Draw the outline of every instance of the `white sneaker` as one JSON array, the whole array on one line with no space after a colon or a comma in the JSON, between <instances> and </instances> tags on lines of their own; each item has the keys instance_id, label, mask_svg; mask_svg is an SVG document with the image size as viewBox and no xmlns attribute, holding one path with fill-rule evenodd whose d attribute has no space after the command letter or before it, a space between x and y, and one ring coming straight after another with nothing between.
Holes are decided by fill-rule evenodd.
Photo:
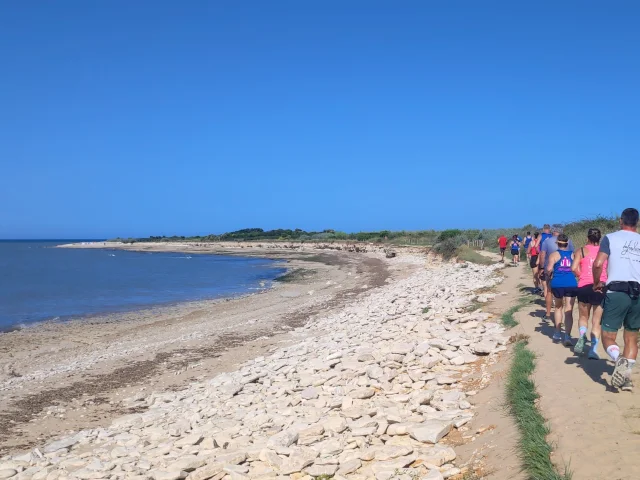
<instances>
[{"instance_id":1,"label":"white sneaker","mask_svg":"<svg viewBox=\"0 0 640 480\"><path fill-rule=\"evenodd\" d=\"M620 356L617 361L612 375L611 382L612 386L617 388L621 388L625 384L627 377L628 364L628 360L624 357Z\"/></svg>"}]
</instances>

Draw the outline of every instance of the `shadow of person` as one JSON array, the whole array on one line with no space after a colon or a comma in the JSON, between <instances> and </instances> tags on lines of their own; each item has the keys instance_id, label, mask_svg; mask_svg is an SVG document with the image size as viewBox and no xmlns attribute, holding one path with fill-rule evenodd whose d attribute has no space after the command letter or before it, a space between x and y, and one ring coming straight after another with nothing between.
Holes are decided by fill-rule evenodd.
<instances>
[{"instance_id":1,"label":"shadow of person","mask_svg":"<svg viewBox=\"0 0 640 480\"><path fill-rule=\"evenodd\" d=\"M606 378L610 377L614 367L604 360L590 360L586 357L582 356L572 356L564 360L567 365L574 365L577 367L582 369L594 382L601 384L605 387L607 391L614 392L619 391L615 388L610 386L606 379Z\"/></svg>"},{"instance_id":2,"label":"shadow of person","mask_svg":"<svg viewBox=\"0 0 640 480\"><path fill-rule=\"evenodd\" d=\"M555 332L555 327L553 323L548 322L543 319L542 318L538 326L534 328L534 331L541 333L552 339Z\"/></svg>"}]
</instances>

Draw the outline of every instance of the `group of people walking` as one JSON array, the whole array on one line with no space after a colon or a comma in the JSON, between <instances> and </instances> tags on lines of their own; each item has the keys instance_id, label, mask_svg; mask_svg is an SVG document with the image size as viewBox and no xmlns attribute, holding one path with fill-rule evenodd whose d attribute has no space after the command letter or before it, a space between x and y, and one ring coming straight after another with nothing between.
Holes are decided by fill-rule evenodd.
<instances>
[{"instance_id":1,"label":"group of people walking","mask_svg":"<svg viewBox=\"0 0 640 480\"><path fill-rule=\"evenodd\" d=\"M554 331L553 340L572 348L576 354L582 355L589 342L588 359L599 360L597 348L601 340L608 356L616 363L611 381L613 386L624 391L633 391L631 372L635 365L638 351L638 333L640 326L640 236L637 232L639 213L634 207L623 210L620 219L620 230L603 236L599 228L588 228L583 246L575 250L573 242L559 229L544 225L542 232L528 233L524 241L516 234L509 241L503 236L497 240L504 260L504 251L509 247L514 258L512 264L518 265L522 247L526 252L533 275L534 290L545 298L546 319L551 321L553 310ZM574 322L573 313L576 297L578 301L578 338L575 342L571 335ZM622 353L616 342L617 332L624 326L624 347ZM590 319L591 323L590 337L586 338Z\"/></svg>"}]
</instances>

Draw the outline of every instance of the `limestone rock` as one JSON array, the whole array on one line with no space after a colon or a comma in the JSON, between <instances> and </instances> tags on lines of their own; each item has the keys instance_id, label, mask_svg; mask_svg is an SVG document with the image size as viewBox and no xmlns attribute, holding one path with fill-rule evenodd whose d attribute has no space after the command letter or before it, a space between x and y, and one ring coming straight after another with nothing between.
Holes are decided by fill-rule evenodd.
<instances>
[{"instance_id":1,"label":"limestone rock","mask_svg":"<svg viewBox=\"0 0 640 480\"><path fill-rule=\"evenodd\" d=\"M438 420L426 420L425 422L409 427L409 435L417 441L425 443L436 443L450 432L452 427L452 423Z\"/></svg>"}]
</instances>

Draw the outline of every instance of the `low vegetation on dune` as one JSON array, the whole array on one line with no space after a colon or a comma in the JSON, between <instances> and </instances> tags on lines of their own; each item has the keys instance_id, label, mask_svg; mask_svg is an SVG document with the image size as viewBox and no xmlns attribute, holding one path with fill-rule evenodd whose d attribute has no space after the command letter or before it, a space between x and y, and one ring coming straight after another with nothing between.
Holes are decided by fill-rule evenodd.
<instances>
[{"instance_id":1,"label":"low vegetation on dune","mask_svg":"<svg viewBox=\"0 0 640 480\"><path fill-rule=\"evenodd\" d=\"M586 244L587 238L587 233L590 228L599 228L603 236L619 229L619 219L613 216L609 217L601 216L590 219L585 219L569 223L564 226L564 231L574 243L575 247L577 248Z\"/></svg>"},{"instance_id":2,"label":"low vegetation on dune","mask_svg":"<svg viewBox=\"0 0 640 480\"><path fill-rule=\"evenodd\" d=\"M273 241L323 241L330 242L339 241L370 242L383 244L432 246L443 241L453 241L459 244L480 240L493 244L498 235L504 233L509 235L522 229L473 229L467 230L453 229L441 231L433 230L408 231L404 230L398 231L384 230L380 231L347 233L330 229L326 229L320 232L297 229L285 229L265 230L258 228L250 228L227 233L198 236L153 236L142 238L116 238L111 240L129 243L140 242L202 242L235 241L260 241L264 242Z\"/></svg>"},{"instance_id":3,"label":"low vegetation on dune","mask_svg":"<svg viewBox=\"0 0 640 480\"><path fill-rule=\"evenodd\" d=\"M482 229L464 229L401 231L384 230L380 231L347 233L327 228L321 232L298 229L284 229L264 230L260 228L250 228L219 234L212 234L201 236L152 236L144 238L118 238L111 240L126 243L149 242L185 242L258 241L262 242L279 241L303 242L307 241L320 242L368 242L380 244L425 246L446 259L456 258L481 264L489 264L493 261L479 254L476 250L483 249L497 252L497 239L501 234L509 238L514 234L524 235L528 232L542 231L542 227L531 224L516 228ZM586 235L589 228L595 227L600 229L604 235L618 229L618 219L614 217L599 216L591 219L585 219L565 224L553 224L552 227L562 227L578 248L586 243ZM522 248L520 257L525 258L526 252Z\"/></svg>"}]
</instances>

